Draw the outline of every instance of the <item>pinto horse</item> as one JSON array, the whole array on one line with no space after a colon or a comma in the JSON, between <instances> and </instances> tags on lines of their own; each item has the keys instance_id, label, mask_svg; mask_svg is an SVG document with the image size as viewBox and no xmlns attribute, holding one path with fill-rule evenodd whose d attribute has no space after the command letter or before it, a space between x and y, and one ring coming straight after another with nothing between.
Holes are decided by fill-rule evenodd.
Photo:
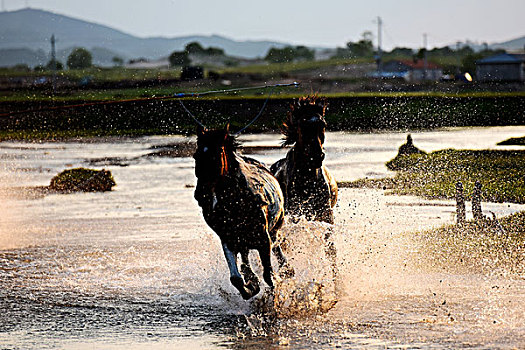
<instances>
[{"instance_id":1,"label":"pinto horse","mask_svg":"<svg viewBox=\"0 0 525 350\"><path fill-rule=\"evenodd\" d=\"M307 219L326 222L332 224L334 223L333 208L337 201L338 188L335 180L323 164L325 156L323 145L325 138L326 122L324 118L326 107L325 100L312 95L312 97L304 97L294 101L281 130L285 136L283 145L293 145L285 158L278 161L271 166L271 171L278 180L284 195L286 212L296 215L304 215Z\"/></svg>"},{"instance_id":2,"label":"pinto horse","mask_svg":"<svg viewBox=\"0 0 525 350\"><path fill-rule=\"evenodd\" d=\"M209 130L198 126L197 135L197 149L194 155L197 184L194 196L202 210L205 221L219 236L230 272L230 281L237 288L244 299L249 299L260 292L259 280L249 265L249 250L254 249L258 251L263 268L263 278L267 285L273 288L273 272L271 262L271 250L276 255L280 269L288 264L279 246L275 244L277 232L284 222L284 209L283 196L279 184L268 169L261 163L253 159L239 156L235 151L237 145L234 137L229 134L228 126L223 130ZM238 253L242 260L241 268L242 276L239 271L237 263Z\"/></svg>"}]
</instances>

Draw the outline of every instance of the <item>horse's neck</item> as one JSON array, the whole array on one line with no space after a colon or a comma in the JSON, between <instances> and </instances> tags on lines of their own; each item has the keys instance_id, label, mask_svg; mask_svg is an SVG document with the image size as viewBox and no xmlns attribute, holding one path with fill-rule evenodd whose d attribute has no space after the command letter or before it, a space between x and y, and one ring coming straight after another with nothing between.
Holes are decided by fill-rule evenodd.
<instances>
[{"instance_id":1,"label":"horse's neck","mask_svg":"<svg viewBox=\"0 0 525 350\"><path fill-rule=\"evenodd\" d=\"M238 186L240 172L240 168L239 163L240 160L234 153L233 156L228 158L228 168L225 174L217 176L216 178L209 180L198 180L197 187L202 191L206 193L212 193L216 195L219 195L229 191L233 187Z\"/></svg>"},{"instance_id":2,"label":"horse's neck","mask_svg":"<svg viewBox=\"0 0 525 350\"><path fill-rule=\"evenodd\" d=\"M308 169L303 163L299 155L303 153L294 146L290 150L287 155L287 161L289 170L289 174L295 178L313 179L317 178L322 175L322 168Z\"/></svg>"}]
</instances>

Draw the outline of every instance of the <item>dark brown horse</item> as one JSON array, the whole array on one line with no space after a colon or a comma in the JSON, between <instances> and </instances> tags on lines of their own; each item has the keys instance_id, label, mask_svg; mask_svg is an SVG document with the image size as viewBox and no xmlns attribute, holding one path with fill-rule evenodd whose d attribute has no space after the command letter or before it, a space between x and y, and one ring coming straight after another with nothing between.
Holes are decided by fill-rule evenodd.
<instances>
[{"instance_id":1,"label":"dark brown horse","mask_svg":"<svg viewBox=\"0 0 525 350\"><path fill-rule=\"evenodd\" d=\"M194 155L197 184L194 196L202 209L205 220L220 238L230 272L230 281L237 288L244 299L248 299L256 295L260 290L259 281L250 266L248 256L250 249L257 249L263 268L263 279L273 289L271 258L271 249L276 254L280 269L286 265L286 260L279 246L274 244L277 232L283 223L284 217L283 195L278 183L267 168L258 161L237 155L235 151L236 145L234 137L229 134L227 126L224 130L207 130L199 126L197 133L197 149ZM238 253L242 260L241 268L242 276L239 271L237 263Z\"/></svg>"},{"instance_id":2,"label":"dark brown horse","mask_svg":"<svg viewBox=\"0 0 525 350\"><path fill-rule=\"evenodd\" d=\"M278 180L284 195L287 214L304 215L307 219L322 221L332 224L334 223L333 208L336 204L338 191L336 182L322 162L325 158L324 147L326 122L324 118L326 107L325 101L315 96L310 97L304 97L294 101L283 125L282 130L285 137L283 145L293 145L285 158L278 161L271 166L271 171Z\"/></svg>"}]
</instances>

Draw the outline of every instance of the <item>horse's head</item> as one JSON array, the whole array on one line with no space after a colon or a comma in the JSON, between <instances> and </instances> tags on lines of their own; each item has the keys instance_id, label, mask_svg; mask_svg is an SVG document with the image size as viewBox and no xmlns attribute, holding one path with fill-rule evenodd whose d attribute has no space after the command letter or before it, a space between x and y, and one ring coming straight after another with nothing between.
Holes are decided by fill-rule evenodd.
<instances>
[{"instance_id":1,"label":"horse's head","mask_svg":"<svg viewBox=\"0 0 525 350\"><path fill-rule=\"evenodd\" d=\"M213 180L226 175L229 173L234 162L235 138L229 134L229 124L224 129L214 130L208 130L200 125L197 129L197 149L194 155L196 175L198 179L207 180Z\"/></svg>"},{"instance_id":2,"label":"horse's head","mask_svg":"<svg viewBox=\"0 0 525 350\"><path fill-rule=\"evenodd\" d=\"M306 166L310 168L320 168L325 157L323 146L325 135L326 122L324 118L327 104L324 99L321 99L316 96L307 96L294 101L288 114L287 119L283 125L283 132L286 136L284 144L289 145L295 144L297 151L297 155L302 158Z\"/></svg>"}]
</instances>

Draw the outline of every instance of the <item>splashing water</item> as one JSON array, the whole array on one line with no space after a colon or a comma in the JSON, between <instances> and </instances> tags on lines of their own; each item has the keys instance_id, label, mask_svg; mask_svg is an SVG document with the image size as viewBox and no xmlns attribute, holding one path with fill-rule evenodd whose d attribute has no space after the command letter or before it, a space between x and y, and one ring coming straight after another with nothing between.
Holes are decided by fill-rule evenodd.
<instances>
[{"instance_id":1,"label":"splashing water","mask_svg":"<svg viewBox=\"0 0 525 350\"><path fill-rule=\"evenodd\" d=\"M327 242L324 237L333 230L333 226L325 223L307 221L304 217L299 218L287 218L279 233L278 241L281 245L290 265L295 271L294 276L290 277L281 276L276 272L276 282L273 292L266 292L252 304L255 318L262 315L272 318L302 318L324 313L331 309L337 302L335 286L335 273L333 264L327 255Z\"/></svg>"},{"instance_id":2,"label":"splashing water","mask_svg":"<svg viewBox=\"0 0 525 350\"><path fill-rule=\"evenodd\" d=\"M83 143L0 143L0 192L2 206L0 212L0 333L0 348L33 348L47 346L51 348L113 347L118 348L247 348L251 347L332 348L519 348L524 346L525 284L523 277L505 268L489 273L458 265L452 256L436 256L414 233L454 221L454 204L449 201L430 201L418 198L387 196L380 190L341 189L333 226L289 217L280 233L285 253L295 270L294 278L282 278L277 282L273 299L266 291L247 304L231 285L218 238L206 225L193 198L194 169L191 158L147 158L151 146L175 142L178 138L144 138L131 141ZM383 163L394 156L407 135L400 134L329 134L327 161L339 180L352 180L359 177L388 175ZM22 187L47 185L52 176L67 167L86 166L91 158L118 157L129 160L126 167L107 165L118 185L113 192L47 196L38 198L19 195ZM421 133L414 136L415 144L421 139L424 150L437 149L445 139L448 148L455 139L482 147L480 134L487 136L483 143L525 133L522 127ZM483 203L483 207L501 216L525 209L520 205ZM326 232L337 248L337 278L334 283L332 264L326 253ZM269 151L259 157L270 162L281 157L283 151ZM278 141L274 135L245 136L255 143L258 139ZM429 257L440 258L440 265L431 265ZM251 255L257 274L258 258Z\"/></svg>"}]
</instances>

